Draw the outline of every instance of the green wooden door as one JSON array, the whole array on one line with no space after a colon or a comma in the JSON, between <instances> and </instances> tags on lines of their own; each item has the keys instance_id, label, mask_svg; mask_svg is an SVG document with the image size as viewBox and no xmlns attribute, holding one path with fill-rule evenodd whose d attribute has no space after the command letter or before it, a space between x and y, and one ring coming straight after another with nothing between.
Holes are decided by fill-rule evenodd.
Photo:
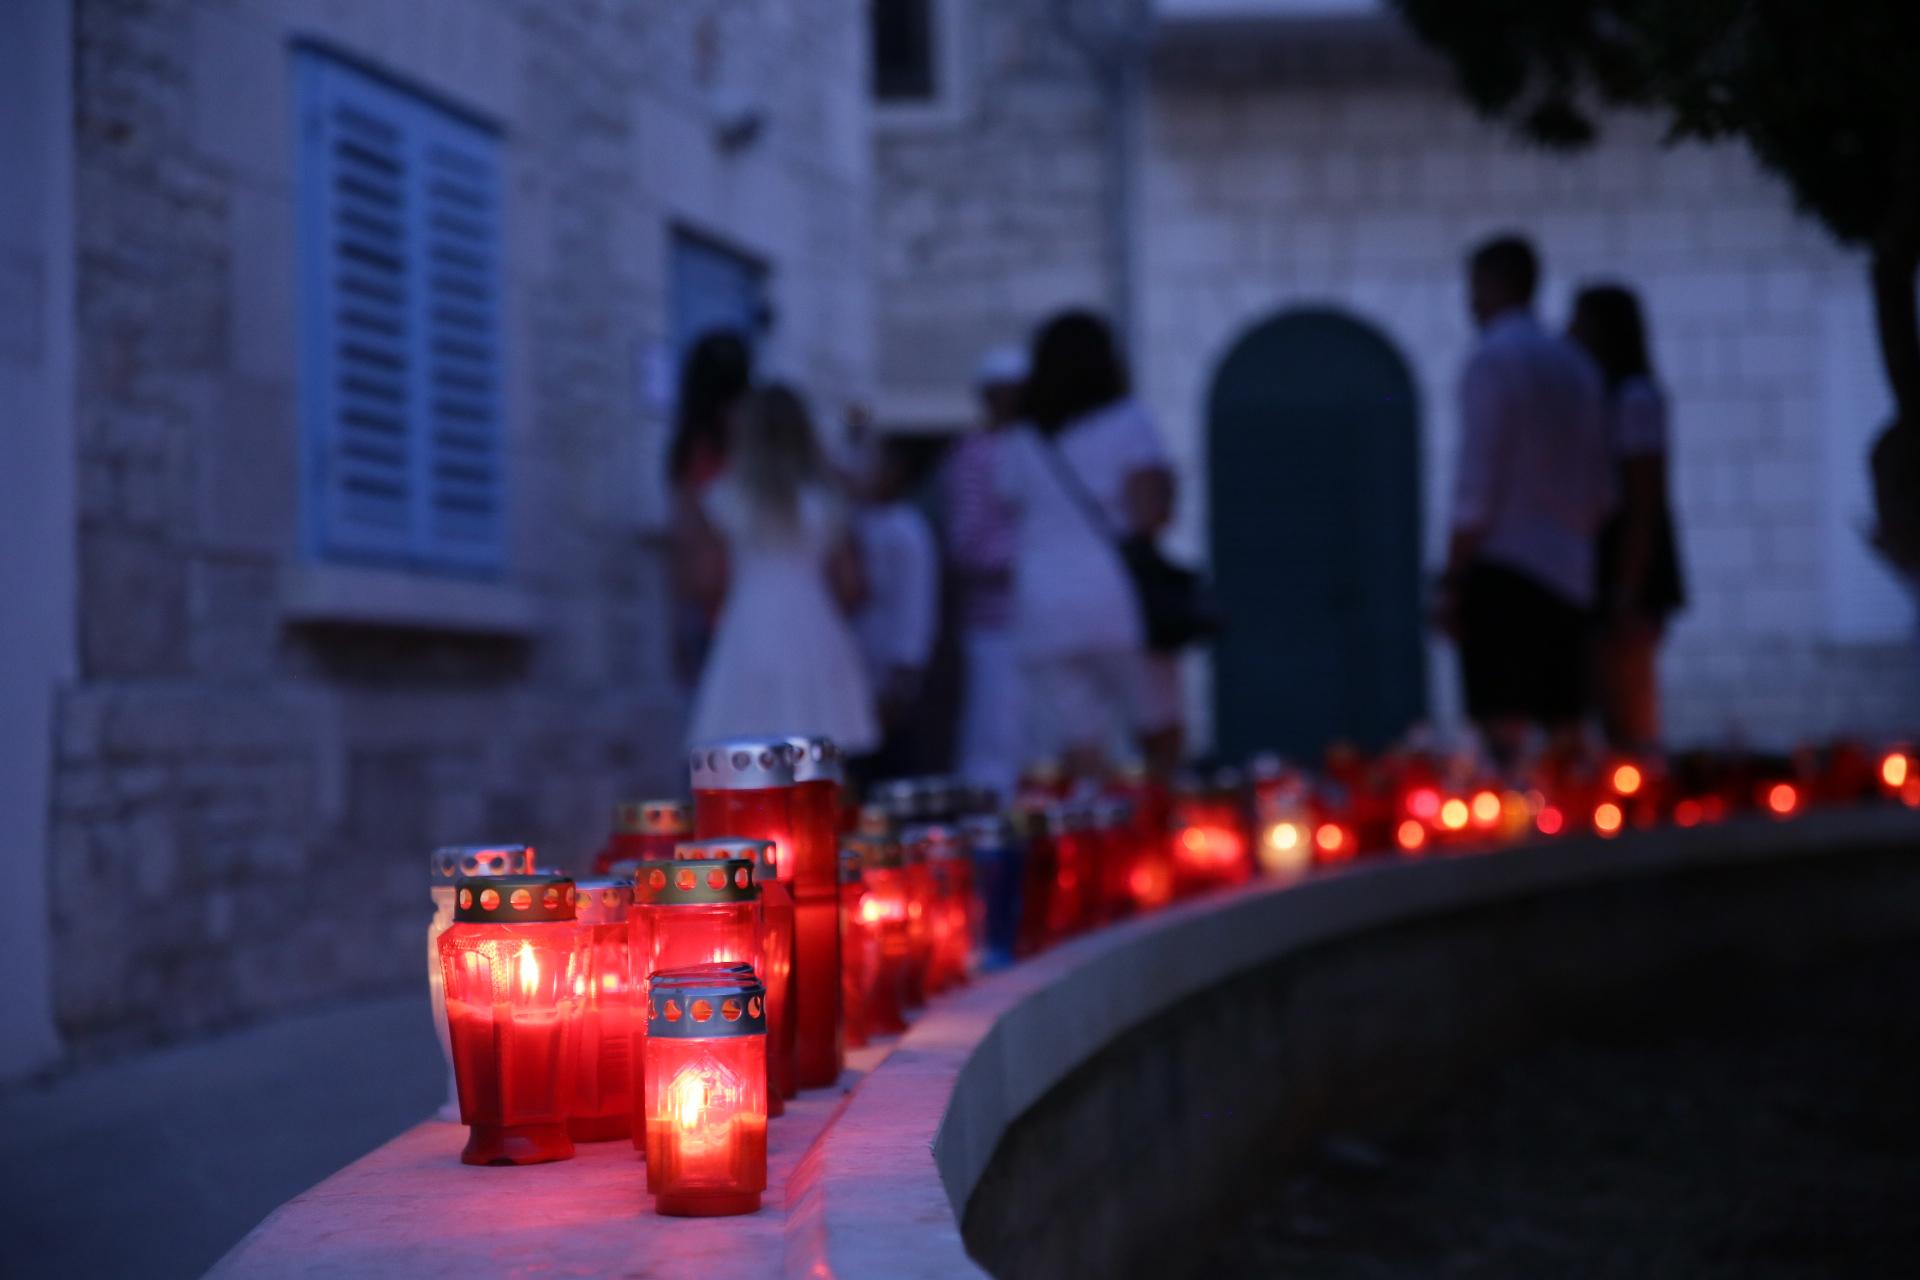
<instances>
[{"instance_id":1,"label":"green wooden door","mask_svg":"<svg viewBox=\"0 0 1920 1280\"><path fill-rule=\"evenodd\" d=\"M1217 750L1232 760L1266 749L1309 761L1336 740L1376 748L1396 738L1425 711L1417 406L1413 381L1395 349L1374 329L1332 310L1299 310L1264 321L1237 341L1219 368L1208 405L1212 566L1228 621L1214 652Z\"/></svg>"}]
</instances>

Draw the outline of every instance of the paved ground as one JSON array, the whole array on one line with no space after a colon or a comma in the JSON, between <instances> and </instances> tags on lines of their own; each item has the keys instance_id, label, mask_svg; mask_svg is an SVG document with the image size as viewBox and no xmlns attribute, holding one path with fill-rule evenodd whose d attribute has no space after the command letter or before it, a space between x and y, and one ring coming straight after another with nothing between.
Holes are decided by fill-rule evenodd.
<instances>
[{"instance_id":1,"label":"paved ground","mask_svg":"<svg viewBox=\"0 0 1920 1280\"><path fill-rule=\"evenodd\" d=\"M1704 998L1676 1019L1586 1042L1548 1044L1489 1073L1399 1133L1333 1139L1311 1166L1274 1186L1269 1202L1220 1237L1203 1272L1209 1276L1420 1277L1866 1277L1920 1275L1920 947L1855 956L1761 989Z\"/></svg>"},{"instance_id":2,"label":"paved ground","mask_svg":"<svg viewBox=\"0 0 1920 1280\"><path fill-rule=\"evenodd\" d=\"M0 1091L0 1276L15 1280L127 1277L150 1280L197 1276L278 1204L430 1114L445 1095L444 1071L423 991L292 1018L77 1074L47 1087Z\"/></svg>"}]
</instances>

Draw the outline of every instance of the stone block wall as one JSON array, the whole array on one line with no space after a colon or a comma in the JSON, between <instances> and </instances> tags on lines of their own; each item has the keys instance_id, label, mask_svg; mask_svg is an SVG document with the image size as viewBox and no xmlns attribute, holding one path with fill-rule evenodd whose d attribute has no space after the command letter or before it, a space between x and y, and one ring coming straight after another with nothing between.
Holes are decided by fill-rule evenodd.
<instances>
[{"instance_id":1,"label":"stone block wall","mask_svg":"<svg viewBox=\"0 0 1920 1280\"><path fill-rule=\"evenodd\" d=\"M77 0L75 28L80 674L59 699L51 859L56 1015L70 1047L84 1054L365 989L418 982L426 908L421 857L439 842L524 838L564 864L592 849L617 797L679 789L683 699L668 671L657 458L667 424L653 369L671 328L667 275L671 228L695 226L767 261L778 314L770 362L816 395L825 422L870 382L864 9L848 0L797 12L776 0L645 6L550 0ZM313 40L499 123L503 137L505 421L511 542L502 593L534 620L529 635L376 628L291 616L288 581L310 564L301 550L292 50ZM721 100L756 106L765 124L746 147L723 149L712 123Z\"/></svg>"},{"instance_id":2,"label":"stone block wall","mask_svg":"<svg viewBox=\"0 0 1920 1280\"><path fill-rule=\"evenodd\" d=\"M1660 370L1674 397L1673 480L1693 604L1675 625L1662 667L1670 739L1778 744L1838 730L1909 732L1920 711L1912 603L1865 549L1865 450L1889 403L1875 357L1862 260L1795 213L1785 189L1739 148L1664 147L1651 120L1610 120L1604 145L1572 158L1545 154L1471 115L1435 66L1384 25L1363 43L1315 45L1311 30L1276 20L1237 45L1221 35L1163 50L1148 85L1136 172L1134 374L1178 460L1183 492L1174 541L1194 557L1207 555L1206 400L1215 372L1235 341L1259 322L1294 306L1334 307L1379 330L1406 358L1420 394L1426 562L1442 559L1456 436L1455 378L1473 337L1461 283L1463 251L1477 238L1508 227L1529 231L1547 260L1542 315L1559 325L1577 285L1599 276L1623 277L1645 293ZM987 344L1016 338L1057 305L1107 302L1104 148L1108 125L1085 65L1033 8L987 2L961 8L962 85L944 115L876 130L876 233L880 242L881 400L964 423L970 364ZM1429 649L1433 713L1445 723L1460 715L1452 650L1436 641ZM1210 714L1205 660L1193 663L1191 718L1203 744Z\"/></svg>"}]
</instances>

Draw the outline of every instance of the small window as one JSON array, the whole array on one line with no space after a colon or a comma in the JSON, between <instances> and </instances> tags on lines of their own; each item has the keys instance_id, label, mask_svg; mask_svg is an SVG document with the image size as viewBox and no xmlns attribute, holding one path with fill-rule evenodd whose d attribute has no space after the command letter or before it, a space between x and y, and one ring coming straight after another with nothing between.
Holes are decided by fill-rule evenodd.
<instances>
[{"instance_id":1,"label":"small window","mask_svg":"<svg viewBox=\"0 0 1920 1280\"><path fill-rule=\"evenodd\" d=\"M936 27L935 0L874 0L871 7L873 87L874 97L881 102L903 103L926 102L935 98L939 88L936 73Z\"/></svg>"},{"instance_id":2,"label":"small window","mask_svg":"<svg viewBox=\"0 0 1920 1280\"><path fill-rule=\"evenodd\" d=\"M316 558L377 563L444 572L497 573L504 561L499 142L492 130L418 95L313 50L299 58L303 466L309 550Z\"/></svg>"}]
</instances>

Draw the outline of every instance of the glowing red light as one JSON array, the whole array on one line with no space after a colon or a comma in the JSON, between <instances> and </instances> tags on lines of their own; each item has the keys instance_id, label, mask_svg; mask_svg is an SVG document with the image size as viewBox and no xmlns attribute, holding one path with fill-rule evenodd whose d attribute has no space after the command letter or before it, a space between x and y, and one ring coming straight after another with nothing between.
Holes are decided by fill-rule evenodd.
<instances>
[{"instance_id":1,"label":"glowing red light","mask_svg":"<svg viewBox=\"0 0 1920 1280\"><path fill-rule=\"evenodd\" d=\"M1623 813L1618 805L1608 801L1598 805L1594 812L1594 826L1602 835L1611 836L1620 830L1623 820Z\"/></svg>"},{"instance_id":2,"label":"glowing red light","mask_svg":"<svg viewBox=\"0 0 1920 1280\"><path fill-rule=\"evenodd\" d=\"M1910 772L1909 761L1902 752L1890 752L1883 759L1880 770L1882 781L1890 789L1899 790L1905 786Z\"/></svg>"},{"instance_id":3,"label":"glowing red light","mask_svg":"<svg viewBox=\"0 0 1920 1280\"><path fill-rule=\"evenodd\" d=\"M1686 799L1677 803L1674 810L1674 822L1682 828L1690 828L1699 824L1704 816L1700 802L1690 799Z\"/></svg>"},{"instance_id":4,"label":"glowing red light","mask_svg":"<svg viewBox=\"0 0 1920 1280\"><path fill-rule=\"evenodd\" d=\"M1440 806L1439 817L1442 827L1450 831L1458 831L1465 828L1469 820L1469 808L1465 801L1458 798L1449 798Z\"/></svg>"},{"instance_id":5,"label":"glowing red light","mask_svg":"<svg viewBox=\"0 0 1920 1280\"><path fill-rule=\"evenodd\" d=\"M1780 816L1789 815L1797 808L1798 796L1796 789L1789 783L1776 783L1768 791L1766 801L1768 809L1773 813Z\"/></svg>"},{"instance_id":6,"label":"glowing red light","mask_svg":"<svg viewBox=\"0 0 1920 1280\"><path fill-rule=\"evenodd\" d=\"M1419 851L1424 845L1427 838L1426 830L1420 821L1409 818L1401 822L1396 829L1396 840L1401 849L1410 853Z\"/></svg>"},{"instance_id":7,"label":"glowing red light","mask_svg":"<svg viewBox=\"0 0 1920 1280\"><path fill-rule=\"evenodd\" d=\"M1441 802L1440 794L1432 787L1420 787L1410 793L1406 803L1407 811L1411 816L1425 822L1430 821L1439 813Z\"/></svg>"},{"instance_id":8,"label":"glowing red light","mask_svg":"<svg viewBox=\"0 0 1920 1280\"><path fill-rule=\"evenodd\" d=\"M1639 768L1629 763L1623 763L1614 770L1612 780L1614 791L1623 796L1632 796L1640 790L1643 780L1643 776Z\"/></svg>"},{"instance_id":9,"label":"glowing red light","mask_svg":"<svg viewBox=\"0 0 1920 1280\"><path fill-rule=\"evenodd\" d=\"M1473 796L1471 804L1471 815L1474 825L1481 828L1489 828L1497 823L1501 812L1501 803L1498 794L1489 790L1481 790Z\"/></svg>"},{"instance_id":10,"label":"glowing red light","mask_svg":"<svg viewBox=\"0 0 1920 1280\"><path fill-rule=\"evenodd\" d=\"M1345 832L1335 823L1326 823L1319 826L1315 833L1315 843L1324 853L1335 854L1342 850L1346 841Z\"/></svg>"},{"instance_id":11,"label":"glowing red light","mask_svg":"<svg viewBox=\"0 0 1920 1280\"><path fill-rule=\"evenodd\" d=\"M1550 836L1558 834L1563 829L1564 819L1562 812L1556 806L1546 805L1541 808L1536 817L1536 826L1542 834Z\"/></svg>"}]
</instances>

